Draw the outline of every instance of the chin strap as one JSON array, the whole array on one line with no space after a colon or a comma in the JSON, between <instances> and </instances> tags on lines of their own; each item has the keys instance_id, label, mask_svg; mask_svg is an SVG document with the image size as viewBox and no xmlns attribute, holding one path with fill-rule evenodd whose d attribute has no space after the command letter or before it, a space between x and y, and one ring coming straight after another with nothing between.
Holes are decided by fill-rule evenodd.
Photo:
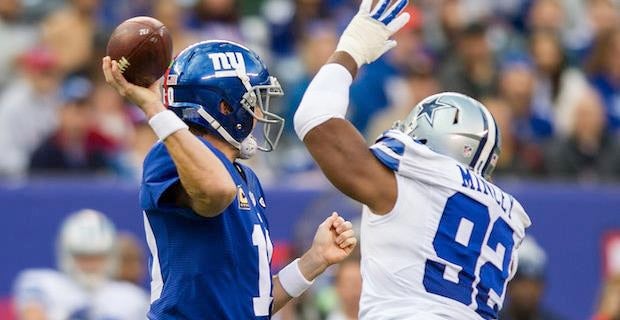
<instances>
[{"instance_id":1,"label":"chin strap","mask_svg":"<svg viewBox=\"0 0 620 320\"><path fill-rule=\"evenodd\" d=\"M254 92L248 75L239 69L237 68L235 71L238 78L239 78L243 85L246 90L246 93L244 94L242 100L243 98L242 105L245 101L249 106L256 106L258 98Z\"/></svg>"},{"instance_id":2,"label":"chin strap","mask_svg":"<svg viewBox=\"0 0 620 320\"><path fill-rule=\"evenodd\" d=\"M255 154L258 149L256 140L251 134L246 137L243 141L239 142L234 139L219 123L218 121L202 108L197 109L198 114L210 124L212 128L216 130L225 140L239 150L240 154L240 158L245 159L249 159Z\"/></svg>"}]
</instances>

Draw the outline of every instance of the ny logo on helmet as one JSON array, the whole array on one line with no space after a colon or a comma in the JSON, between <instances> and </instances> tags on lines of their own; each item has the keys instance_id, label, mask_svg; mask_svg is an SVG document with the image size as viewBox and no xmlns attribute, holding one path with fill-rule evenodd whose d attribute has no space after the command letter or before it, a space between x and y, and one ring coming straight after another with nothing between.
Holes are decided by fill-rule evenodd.
<instances>
[{"instance_id":1,"label":"ny logo on helmet","mask_svg":"<svg viewBox=\"0 0 620 320\"><path fill-rule=\"evenodd\" d=\"M241 52L221 52L219 53L212 53L207 55L211 59L215 73L215 77L238 77L237 69L243 74L246 74L246 68L244 58Z\"/></svg>"}]
</instances>

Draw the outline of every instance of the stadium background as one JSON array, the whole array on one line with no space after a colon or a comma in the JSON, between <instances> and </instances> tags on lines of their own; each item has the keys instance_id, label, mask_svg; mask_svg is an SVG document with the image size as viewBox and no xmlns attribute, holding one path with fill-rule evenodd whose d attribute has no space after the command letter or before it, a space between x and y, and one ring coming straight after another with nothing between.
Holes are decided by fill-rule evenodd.
<instances>
[{"instance_id":1,"label":"stadium background","mask_svg":"<svg viewBox=\"0 0 620 320\"><path fill-rule=\"evenodd\" d=\"M521 200L534 222L531 233L547 254L545 306L569 319L590 319L597 311L603 284L620 272L620 143L620 17L617 0L419 0L409 8L415 19L396 36L399 46L376 63L362 70L351 91L351 120L371 140L425 96L444 90L460 91L484 101L498 121L504 140L496 182ZM339 35L357 9L357 0L133 0L1 0L0 5L0 195L0 297L10 299L11 284L18 271L28 267L54 267L54 237L63 216L89 206L107 213L120 228L143 239L142 218L136 201L141 161L155 139L139 110L121 100L102 80L100 65L108 35L119 22L134 15L152 15L162 20L172 32L175 52L196 41L215 38L239 41L259 52L283 86L286 96L278 101L276 110L290 120L308 82L334 48ZM336 208L354 219L360 207L339 195L326 183L295 136L290 121L278 151L250 161L267 186L273 236L279 249L276 264L284 262L299 248L306 246L320 218Z\"/></svg>"}]
</instances>

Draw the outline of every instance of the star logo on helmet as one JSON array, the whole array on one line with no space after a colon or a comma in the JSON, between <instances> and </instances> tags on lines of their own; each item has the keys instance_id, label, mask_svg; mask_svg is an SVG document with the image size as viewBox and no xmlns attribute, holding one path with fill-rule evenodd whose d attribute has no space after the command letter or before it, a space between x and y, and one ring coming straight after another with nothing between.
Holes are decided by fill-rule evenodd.
<instances>
[{"instance_id":1,"label":"star logo on helmet","mask_svg":"<svg viewBox=\"0 0 620 320\"><path fill-rule=\"evenodd\" d=\"M428 120L432 128L434 119L435 111L439 109L452 108L456 108L455 106L448 104L439 101L440 97L430 101L423 104L421 109L419 113L417 114L417 118L424 117Z\"/></svg>"}]
</instances>

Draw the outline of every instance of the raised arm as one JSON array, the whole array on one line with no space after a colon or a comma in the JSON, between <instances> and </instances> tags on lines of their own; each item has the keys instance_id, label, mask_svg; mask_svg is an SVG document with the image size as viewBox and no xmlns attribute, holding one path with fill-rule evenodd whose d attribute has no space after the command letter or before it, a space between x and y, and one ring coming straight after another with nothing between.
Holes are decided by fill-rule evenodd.
<instances>
[{"instance_id":1,"label":"raised arm","mask_svg":"<svg viewBox=\"0 0 620 320\"><path fill-rule=\"evenodd\" d=\"M187 126L182 123L180 119L165 108L161 101L158 89L158 83L153 84L149 89L134 85L126 81L120 72L116 62L106 56L103 60L103 69L106 81L116 89L122 96L127 98L140 107L145 113L151 124L155 121L160 123L165 122L165 126L175 131L167 136L163 141L175 164L180 178L180 187L176 188L175 198L182 204L192 208L198 214L207 217L212 217L217 215L225 209L234 199L236 195L236 187L230 175L222 163L213 152L188 130Z\"/></svg>"},{"instance_id":2,"label":"raised arm","mask_svg":"<svg viewBox=\"0 0 620 320\"><path fill-rule=\"evenodd\" d=\"M349 87L360 66L372 62L397 44L394 40L389 40L390 36L404 26L409 21L409 14L399 14L407 4L407 0L398 0L389 8L390 0L381 0L371 12L372 0L363 0L359 11L342 35L336 51L311 82L295 115L295 129L322 170L330 181L341 191L352 198L365 204L377 214L387 214L395 205L397 193L396 179L393 172L378 161L370 151L363 137L345 117L348 105Z\"/></svg>"}]
</instances>

